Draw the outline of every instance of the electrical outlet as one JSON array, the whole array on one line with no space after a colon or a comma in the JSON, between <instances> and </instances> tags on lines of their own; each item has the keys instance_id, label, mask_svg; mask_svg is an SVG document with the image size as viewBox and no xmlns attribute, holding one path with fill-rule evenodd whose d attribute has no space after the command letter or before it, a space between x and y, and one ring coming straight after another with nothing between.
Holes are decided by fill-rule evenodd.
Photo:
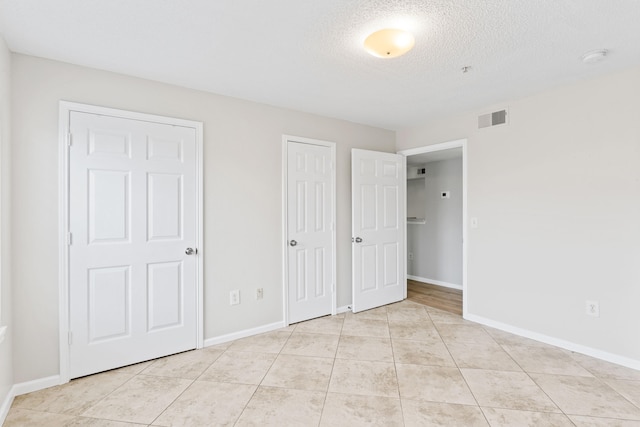
<instances>
[{"instance_id":1,"label":"electrical outlet","mask_svg":"<svg viewBox=\"0 0 640 427\"><path fill-rule=\"evenodd\" d=\"M240 295L239 290L232 290L234 291L230 291L230 305L236 305L240 304Z\"/></svg>"},{"instance_id":2,"label":"electrical outlet","mask_svg":"<svg viewBox=\"0 0 640 427\"><path fill-rule=\"evenodd\" d=\"M257 288L256 293L256 299L259 300L263 299L263 288Z\"/></svg>"},{"instance_id":3,"label":"electrical outlet","mask_svg":"<svg viewBox=\"0 0 640 427\"><path fill-rule=\"evenodd\" d=\"M587 315L594 317L599 317L599 303L596 301L590 301L586 301L585 311Z\"/></svg>"},{"instance_id":4,"label":"electrical outlet","mask_svg":"<svg viewBox=\"0 0 640 427\"><path fill-rule=\"evenodd\" d=\"M409 260L413 260L414 259L414 255L411 251L409 254Z\"/></svg>"}]
</instances>

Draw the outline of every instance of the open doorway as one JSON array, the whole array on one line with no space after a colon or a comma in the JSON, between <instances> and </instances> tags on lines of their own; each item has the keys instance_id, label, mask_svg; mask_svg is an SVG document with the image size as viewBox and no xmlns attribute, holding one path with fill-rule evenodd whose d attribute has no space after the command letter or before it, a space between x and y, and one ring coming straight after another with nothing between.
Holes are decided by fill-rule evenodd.
<instances>
[{"instance_id":1,"label":"open doorway","mask_svg":"<svg viewBox=\"0 0 640 427\"><path fill-rule=\"evenodd\" d=\"M407 296L409 300L461 315L464 311L465 271L466 261L464 239L466 232L465 221L466 213L465 152L466 140L460 140L400 152L407 157Z\"/></svg>"}]
</instances>

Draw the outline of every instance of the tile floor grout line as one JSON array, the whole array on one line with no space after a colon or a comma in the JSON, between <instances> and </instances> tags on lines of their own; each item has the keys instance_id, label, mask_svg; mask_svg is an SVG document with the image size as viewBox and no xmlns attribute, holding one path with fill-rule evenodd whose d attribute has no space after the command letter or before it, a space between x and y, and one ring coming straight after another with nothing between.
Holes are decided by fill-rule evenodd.
<instances>
[{"instance_id":1,"label":"tile floor grout line","mask_svg":"<svg viewBox=\"0 0 640 427\"><path fill-rule=\"evenodd\" d=\"M498 342L487 332L491 337L493 341L500 346L500 347L511 359L527 376L542 392L556 407L566 418L570 418L568 416L560 406L534 379L527 370L525 370L521 364L505 349L505 345L509 344L502 344ZM545 412L547 411L538 410L538 412Z\"/></svg>"},{"instance_id":2,"label":"tile floor grout line","mask_svg":"<svg viewBox=\"0 0 640 427\"><path fill-rule=\"evenodd\" d=\"M322 421L326 404L328 398L331 381L333 374L333 372L337 358L337 354L340 344L342 337L342 332L344 325L345 318L343 315L342 319L342 323L340 329L340 333L338 336L338 342L336 345L336 349L334 353L331 370L329 376L329 380L327 384L327 388L320 413L320 417L318 421L318 427L322 424Z\"/></svg>"},{"instance_id":3,"label":"tile floor grout line","mask_svg":"<svg viewBox=\"0 0 640 427\"><path fill-rule=\"evenodd\" d=\"M170 402L154 419L149 425L153 425L180 397L194 384L198 381L198 377L199 379L209 367L211 367L216 360L220 358L220 356L227 350L225 350L217 356L206 368L204 368L200 374L196 376L196 378L191 380L191 383ZM205 351L203 347L202 349L196 349L190 351ZM153 365L152 363L149 367L145 368L141 373ZM175 378L177 377L172 377L164 376L164 378ZM191 379L181 378L178 377L178 379L187 380Z\"/></svg>"},{"instance_id":4,"label":"tile floor grout line","mask_svg":"<svg viewBox=\"0 0 640 427\"><path fill-rule=\"evenodd\" d=\"M523 370L523 371L530 379L547 397L561 412L566 417L568 418L568 414L565 413L565 412L560 406L544 389L531 375L528 371L524 370L520 364L516 362ZM549 375L547 374L541 374L544 375Z\"/></svg>"},{"instance_id":5,"label":"tile floor grout line","mask_svg":"<svg viewBox=\"0 0 640 427\"><path fill-rule=\"evenodd\" d=\"M605 379L601 378L600 378L604 383L628 401L634 406L640 409L640 400L637 404L632 401L608 383ZM612 381L629 381L637 383L638 387L640 388L640 381L629 380L619 379L609 379Z\"/></svg>"},{"instance_id":6,"label":"tile floor grout line","mask_svg":"<svg viewBox=\"0 0 640 427\"><path fill-rule=\"evenodd\" d=\"M496 341L489 333L485 331L486 334L490 336L492 341L500 347L516 365L520 368L522 372L526 374L534 383L549 399L562 413L567 419L568 417L555 401L544 391L540 385L535 382L528 372L524 370L520 364L507 352L501 344ZM437 330L438 334L445 345L458 369L459 372L474 399L481 410L484 417L488 424L491 425L486 415L475 394L469 384L466 378L463 374L457 362L451 353L446 342L442 337L437 325L436 325L434 321L434 326ZM485 406L483 407L491 408L491 406ZM490 370L488 369L481 369L484 370ZM539 412L545 412L543 411L536 411ZM507 407L502 409L508 409Z\"/></svg>"},{"instance_id":7,"label":"tile floor grout line","mask_svg":"<svg viewBox=\"0 0 640 427\"><path fill-rule=\"evenodd\" d=\"M402 397L400 389L400 381L398 377L397 366L392 337L391 339L391 334L389 322L389 313L387 308L387 324L389 331L389 337L390 345L392 356L393 363L397 386L398 388L398 397L400 408L400 412L402 419L402 425L406 427L406 421L404 415L404 408L402 402Z\"/></svg>"},{"instance_id":8,"label":"tile floor grout line","mask_svg":"<svg viewBox=\"0 0 640 427\"><path fill-rule=\"evenodd\" d=\"M115 388L110 392L106 394L94 402L80 414L76 416L84 416L88 418L94 418L92 417L84 415L88 410L96 406L96 405L104 400L126 384L135 378L148 367L147 366L139 372L135 374L131 374L131 377ZM104 371L107 372L114 372L118 370L127 367L118 368L108 371ZM148 366L150 366L154 364L157 359L156 359ZM98 375L104 372L96 374ZM145 362L139 362L142 363L147 363ZM133 365L128 365L131 366ZM102 418L97 418L100 419Z\"/></svg>"},{"instance_id":9,"label":"tile floor grout line","mask_svg":"<svg viewBox=\"0 0 640 427\"><path fill-rule=\"evenodd\" d=\"M322 420L328 397L331 384L331 380L333 376L333 372L335 365L337 359L336 359L335 355L337 355L337 351L339 347L341 338L343 336L339 335L338 343L336 347L336 354L334 354L334 357L332 363L331 371L329 375L329 380L327 384L327 388L320 413L320 418L318 422L318 426L320 426L322 422Z\"/></svg>"},{"instance_id":10,"label":"tile floor grout line","mask_svg":"<svg viewBox=\"0 0 640 427\"><path fill-rule=\"evenodd\" d=\"M235 426L239 421L246 410L249 404L256 394L262 385L262 383L268 374L280 354L282 350L297 327L297 324L289 335L280 349L278 353L275 353L273 360L263 375L258 384L255 385L256 387L254 391L249 398L245 404L242 410L235 421L233 425ZM256 351L251 351L254 353ZM291 325L286 326L290 327Z\"/></svg>"}]
</instances>

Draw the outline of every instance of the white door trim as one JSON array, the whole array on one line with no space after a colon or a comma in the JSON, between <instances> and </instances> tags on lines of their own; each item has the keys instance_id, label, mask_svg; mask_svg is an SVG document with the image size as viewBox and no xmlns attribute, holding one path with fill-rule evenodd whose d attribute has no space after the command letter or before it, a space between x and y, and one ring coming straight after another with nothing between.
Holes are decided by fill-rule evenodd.
<instances>
[{"instance_id":1,"label":"white door trim","mask_svg":"<svg viewBox=\"0 0 640 427\"><path fill-rule=\"evenodd\" d=\"M70 381L69 362L69 252L68 242L70 213L69 208L69 129L71 112L81 112L158 123L194 128L196 132L196 201L197 205L196 210L197 219L196 246L199 255L203 253L203 123L194 121L167 117L64 101L59 101L59 215L59 338L60 360L60 384L66 383ZM197 340L196 344L197 348L202 348L204 344L203 275L203 259L200 255L196 258L197 268L196 284L197 300Z\"/></svg>"},{"instance_id":2,"label":"white door trim","mask_svg":"<svg viewBox=\"0 0 640 427\"><path fill-rule=\"evenodd\" d=\"M336 279L337 275L336 264L336 162L336 144L332 142L288 135L282 135L282 207L283 217L282 226L283 286L283 318L285 327L289 325L288 306L288 290L289 286L288 273L288 250L287 241L288 219L288 193L287 189L288 175L288 142L294 142L313 145L322 146L330 148L331 154L331 188L332 192L331 203L331 222L332 244L332 284L331 288L332 294L332 315L337 314L337 290Z\"/></svg>"},{"instance_id":3,"label":"white door trim","mask_svg":"<svg viewBox=\"0 0 640 427\"><path fill-rule=\"evenodd\" d=\"M462 277L463 301L463 318L467 318L468 314L467 307L467 268L468 260L467 256L468 248L468 227L467 180L468 172L467 143L467 139L460 139L421 147L419 147L400 151L397 153L405 156L440 151L455 148L462 148L462 178L463 206L462 219L463 241ZM405 299L406 297L406 285L405 287Z\"/></svg>"}]
</instances>

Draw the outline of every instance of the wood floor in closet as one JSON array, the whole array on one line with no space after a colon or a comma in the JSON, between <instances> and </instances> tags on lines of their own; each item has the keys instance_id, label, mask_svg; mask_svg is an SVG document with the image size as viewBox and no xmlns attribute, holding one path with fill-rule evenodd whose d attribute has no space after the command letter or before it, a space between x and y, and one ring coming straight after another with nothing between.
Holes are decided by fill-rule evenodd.
<instances>
[{"instance_id":1,"label":"wood floor in closet","mask_svg":"<svg viewBox=\"0 0 640 427\"><path fill-rule=\"evenodd\" d=\"M462 315L462 291L445 287L435 285L416 281L408 279L407 282L407 295L409 300L418 303L456 314Z\"/></svg>"}]
</instances>

